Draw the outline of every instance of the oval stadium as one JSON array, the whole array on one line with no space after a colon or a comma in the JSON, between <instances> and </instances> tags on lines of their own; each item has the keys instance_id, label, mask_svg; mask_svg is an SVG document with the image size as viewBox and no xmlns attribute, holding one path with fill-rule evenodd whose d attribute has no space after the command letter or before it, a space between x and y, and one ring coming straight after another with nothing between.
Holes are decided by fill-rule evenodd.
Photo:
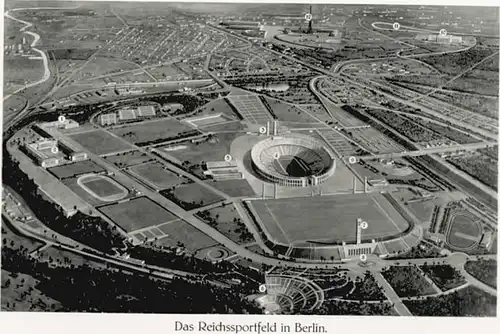
<instances>
[{"instance_id":1,"label":"oval stadium","mask_svg":"<svg viewBox=\"0 0 500 334\"><path fill-rule=\"evenodd\" d=\"M335 161L333 153L324 143L319 140L309 136L300 134L288 134L284 136L274 136L261 141L254 146L251 151L252 166L256 173L263 179L269 182L284 186L299 187L315 186L321 184L334 173L335 167Z\"/></svg>"}]
</instances>

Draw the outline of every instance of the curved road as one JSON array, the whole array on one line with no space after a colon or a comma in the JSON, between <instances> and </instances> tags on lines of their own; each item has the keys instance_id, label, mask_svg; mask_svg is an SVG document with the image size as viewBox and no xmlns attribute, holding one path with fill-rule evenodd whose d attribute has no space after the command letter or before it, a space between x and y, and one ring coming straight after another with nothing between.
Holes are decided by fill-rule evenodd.
<instances>
[{"instance_id":1,"label":"curved road","mask_svg":"<svg viewBox=\"0 0 500 334\"><path fill-rule=\"evenodd\" d=\"M43 62L44 68L44 73L41 79L37 81L28 84L18 89L12 93L4 97L3 100L7 99L11 96L22 91L22 90L42 84L50 78L49 60L47 54L43 51L35 47L40 40L40 36L36 33L29 31L24 31L34 25L29 22L13 17L9 12L14 12L28 10L54 10L75 9L81 6L77 6L75 7L46 7L24 8L16 8L5 12L4 16L25 25L18 31L31 35L34 39L30 46L32 50L38 53L41 57Z\"/></svg>"}]
</instances>

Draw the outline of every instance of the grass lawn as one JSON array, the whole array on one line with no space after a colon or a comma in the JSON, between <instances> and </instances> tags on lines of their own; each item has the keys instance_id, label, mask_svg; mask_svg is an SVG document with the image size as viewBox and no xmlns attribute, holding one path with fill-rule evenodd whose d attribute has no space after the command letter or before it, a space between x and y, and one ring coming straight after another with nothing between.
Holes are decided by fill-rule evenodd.
<instances>
[{"instance_id":1,"label":"grass lawn","mask_svg":"<svg viewBox=\"0 0 500 334\"><path fill-rule=\"evenodd\" d=\"M466 281L459 272L449 265L434 265L430 266L422 266L420 267L427 275L440 289L444 291L449 290L462 285L466 283Z\"/></svg>"},{"instance_id":2,"label":"grass lawn","mask_svg":"<svg viewBox=\"0 0 500 334\"><path fill-rule=\"evenodd\" d=\"M128 149L132 149L133 147L118 139L109 134L102 130L97 130L88 132L69 135L69 137L90 151L98 155L106 154L116 152L123 151Z\"/></svg>"},{"instance_id":3,"label":"grass lawn","mask_svg":"<svg viewBox=\"0 0 500 334\"><path fill-rule=\"evenodd\" d=\"M148 183L154 185L156 188L161 189L169 188L180 184L187 181L187 180L168 170L163 165L159 163L154 162L152 163L142 164L137 166L131 167L131 171L142 178Z\"/></svg>"},{"instance_id":4,"label":"grass lawn","mask_svg":"<svg viewBox=\"0 0 500 334\"><path fill-rule=\"evenodd\" d=\"M214 208L210 210L206 210L198 213L199 216L212 227L216 229L230 239L237 243L242 244L255 241L252 235L247 229L235 207L231 204Z\"/></svg>"},{"instance_id":5,"label":"grass lawn","mask_svg":"<svg viewBox=\"0 0 500 334\"><path fill-rule=\"evenodd\" d=\"M474 222L471 218L465 215L457 214L451 222L451 226L447 238L447 242L453 247L461 249L466 249L471 247L478 242L481 234L481 229L478 223Z\"/></svg>"},{"instance_id":6,"label":"grass lawn","mask_svg":"<svg viewBox=\"0 0 500 334\"><path fill-rule=\"evenodd\" d=\"M415 267L405 266L392 266L387 270L381 272L384 277L393 288L396 293L401 297L423 296L437 293L433 287L423 276L419 269Z\"/></svg>"},{"instance_id":7,"label":"grass lawn","mask_svg":"<svg viewBox=\"0 0 500 334\"><path fill-rule=\"evenodd\" d=\"M199 163L203 161L214 161L223 160L225 155L230 152L230 143L241 134L235 133L219 133L211 140L196 144L186 141L181 144L185 146L183 149L168 151L168 153L176 158L180 161L189 161L191 165Z\"/></svg>"},{"instance_id":8,"label":"grass lawn","mask_svg":"<svg viewBox=\"0 0 500 334\"><path fill-rule=\"evenodd\" d=\"M73 177L81 174L90 173L98 173L104 171L104 169L92 161L91 160L83 161L65 165L53 167L48 169L50 172L58 178L61 179L69 177Z\"/></svg>"},{"instance_id":9,"label":"grass lawn","mask_svg":"<svg viewBox=\"0 0 500 334\"><path fill-rule=\"evenodd\" d=\"M190 184L184 184L174 188L175 189L169 189L162 191L162 195L173 201L179 205L186 210L190 210L214 203L223 199L220 196L212 192L206 188L196 183L192 183Z\"/></svg>"},{"instance_id":10,"label":"grass lawn","mask_svg":"<svg viewBox=\"0 0 500 334\"><path fill-rule=\"evenodd\" d=\"M1 311L21 311L25 312L32 311L53 311L62 310L62 305L58 301L46 295L41 291L37 289L39 281L29 275L23 273L13 272L2 269L1 272Z\"/></svg>"},{"instance_id":11,"label":"grass lawn","mask_svg":"<svg viewBox=\"0 0 500 334\"><path fill-rule=\"evenodd\" d=\"M268 103L274 113L277 117L279 121L295 122L302 123L320 123L308 114L294 106L268 97L266 99Z\"/></svg>"},{"instance_id":12,"label":"grass lawn","mask_svg":"<svg viewBox=\"0 0 500 334\"><path fill-rule=\"evenodd\" d=\"M141 143L158 140L159 139L166 139L177 135L182 132L192 130L192 128L184 122L180 122L174 119L162 119L154 122L137 123L113 129L111 131L116 134L133 143Z\"/></svg>"},{"instance_id":13,"label":"grass lawn","mask_svg":"<svg viewBox=\"0 0 500 334\"><path fill-rule=\"evenodd\" d=\"M193 253L198 250L204 248L216 245L217 242L185 221L177 220L159 227L160 230L168 235L154 242L159 246L174 247L178 246L180 242L189 252Z\"/></svg>"},{"instance_id":14,"label":"grass lawn","mask_svg":"<svg viewBox=\"0 0 500 334\"><path fill-rule=\"evenodd\" d=\"M210 185L232 197L249 196L254 196L255 194L252 188L246 180L242 179L240 180L234 180L212 181L207 181Z\"/></svg>"},{"instance_id":15,"label":"grass lawn","mask_svg":"<svg viewBox=\"0 0 500 334\"><path fill-rule=\"evenodd\" d=\"M116 195L124 192L124 190L111 181L106 178L98 178L87 181L83 181L82 184L84 185L97 195L101 197L106 197Z\"/></svg>"},{"instance_id":16,"label":"grass lawn","mask_svg":"<svg viewBox=\"0 0 500 334\"><path fill-rule=\"evenodd\" d=\"M488 260L470 261L466 261L465 267L466 271L473 276L482 282L492 287L497 288L497 261L492 259Z\"/></svg>"},{"instance_id":17,"label":"grass lawn","mask_svg":"<svg viewBox=\"0 0 500 334\"><path fill-rule=\"evenodd\" d=\"M10 224L3 219L2 220L1 228L2 234L2 242L5 238L5 245L9 247L14 249L18 249L22 247L26 249L28 253L44 245L40 242L34 239L27 238L23 236L18 234L12 229Z\"/></svg>"},{"instance_id":18,"label":"grass lawn","mask_svg":"<svg viewBox=\"0 0 500 334\"><path fill-rule=\"evenodd\" d=\"M413 316L471 316L492 317L496 316L496 297L489 294L473 286L470 286L460 290L455 294L450 294L437 297L430 297L419 300L403 301Z\"/></svg>"},{"instance_id":19,"label":"grass lawn","mask_svg":"<svg viewBox=\"0 0 500 334\"><path fill-rule=\"evenodd\" d=\"M119 153L115 155L106 156L104 159L111 164L113 164L118 167L121 168L138 164L154 160L145 154L139 151L128 151L130 152Z\"/></svg>"},{"instance_id":20,"label":"grass lawn","mask_svg":"<svg viewBox=\"0 0 500 334\"><path fill-rule=\"evenodd\" d=\"M412 202L408 204L408 207L415 215L421 222L429 222L431 218L433 210L435 206L433 202L433 200L428 200L426 201L418 201Z\"/></svg>"},{"instance_id":21,"label":"grass lawn","mask_svg":"<svg viewBox=\"0 0 500 334\"><path fill-rule=\"evenodd\" d=\"M157 225L176 219L176 216L153 201L146 197L140 197L129 201L100 207L99 210L100 211L118 224L128 232L147 227Z\"/></svg>"}]
</instances>

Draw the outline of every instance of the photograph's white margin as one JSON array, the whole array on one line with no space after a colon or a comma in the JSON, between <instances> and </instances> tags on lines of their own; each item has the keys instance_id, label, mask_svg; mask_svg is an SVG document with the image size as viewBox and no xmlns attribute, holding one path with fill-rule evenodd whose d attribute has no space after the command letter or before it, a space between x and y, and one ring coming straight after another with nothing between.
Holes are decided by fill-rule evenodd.
<instances>
[{"instance_id":1,"label":"photograph's white margin","mask_svg":"<svg viewBox=\"0 0 500 334\"><path fill-rule=\"evenodd\" d=\"M367 333L400 334L454 334L463 333L472 334L479 331L500 332L499 304L497 302L497 318L402 317L358 316L320 316L234 315L142 314L108 314L70 313L0 312L0 333L29 334L39 333L62 334L88 334L113 333L128 334L147 333L164 334L187 333L230 333L213 331L197 331L198 322L233 324L248 325L260 322L277 323L278 332L281 323L289 325L292 333L300 333L295 330L295 323L324 326L328 334L336 333L349 334ZM254 3L284 3L317 4L415 5L462 6L491 6L499 10L499 2L492 0L441 0L437 1L423 0L412 0L408 1L394 0L379 1L375 0L363 0L359 1L347 0L339 1L317 0L313 1L279 0L268 1L264 0L218 0L214 1L196 0L180 0L176 1L166 0L132 0L136 2L202 2L233 3L237 2ZM194 325L195 331L175 331L175 321ZM3 48L4 30L3 32L4 16L0 17L0 41ZM0 55L0 71L3 77L3 51ZM3 78L1 79L0 90L3 97ZM0 7L3 14L5 4L2 0ZM3 113L3 99L0 99L0 109ZM0 124L3 128L3 117L0 117ZM29 2L29 0L21 0L17 2ZM3 155L0 149L0 160ZM67 2L80 2L78 1L63 1Z\"/></svg>"}]
</instances>

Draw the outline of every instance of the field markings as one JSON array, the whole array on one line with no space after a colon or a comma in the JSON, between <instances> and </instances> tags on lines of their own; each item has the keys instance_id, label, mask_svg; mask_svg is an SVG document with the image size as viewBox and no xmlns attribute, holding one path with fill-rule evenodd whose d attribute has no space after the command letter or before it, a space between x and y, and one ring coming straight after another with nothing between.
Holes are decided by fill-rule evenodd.
<instances>
[{"instance_id":1,"label":"field markings","mask_svg":"<svg viewBox=\"0 0 500 334\"><path fill-rule=\"evenodd\" d=\"M375 197L372 197L373 202L375 203L386 216L391 221L398 231L399 232L401 232L401 230L400 228L391 217L383 208L380 204L376 199Z\"/></svg>"},{"instance_id":2,"label":"field markings","mask_svg":"<svg viewBox=\"0 0 500 334\"><path fill-rule=\"evenodd\" d=\"M471 235L460 232L456 232L455 231L454 236L464 239L476 242L478 238L477 236L471 236Z\"/></svg>"},{"instance_id":3,"label":"field markings","mask_svg":"<svg viewBox=\"0 0 500 334\"><path fill-rule=\"evenodd\" d=\"M167 234L160 230L159 227L162 226L170 224L181 220L180 218L176 218L176 219L159 224L135 230L128 233L131 237L132 236L136 234L142 234L142 232L147 231L154 229L158 229L159 230L166 236Z\"/></svg>"},{"instance_id":4,"label":"field markings","mask_svg":"<svg viewBox=\"0 0 500 334\"><path fill-rule=\"evenodd\" d=\"M271 210L268 206L267 203L264 203L264 205L269 213L273 219L275 223L282 233L285 238L288 242L290 244L292 243L281 226L278 222L278 221Z\"/></svg>"}]
</instances>

